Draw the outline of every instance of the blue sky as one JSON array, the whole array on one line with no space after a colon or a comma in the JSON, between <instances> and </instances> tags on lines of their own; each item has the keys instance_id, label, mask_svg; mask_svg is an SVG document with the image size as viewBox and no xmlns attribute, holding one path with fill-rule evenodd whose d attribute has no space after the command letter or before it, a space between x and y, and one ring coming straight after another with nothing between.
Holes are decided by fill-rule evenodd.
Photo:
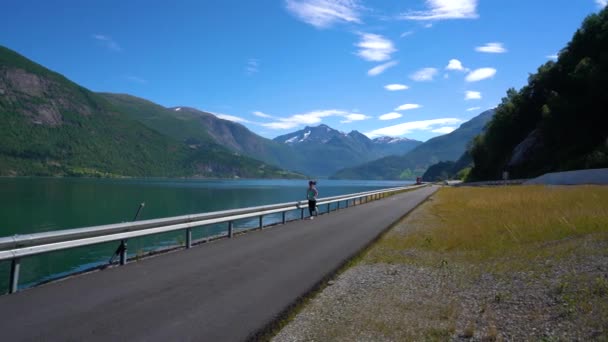
<instances>
[{"instance_id":1,"label":"blue sky","mask_svg":"<svg viewBox=\"0 0 608 342\"><path fill-rule=\"evenodd\" d=\"M311 125L325 124L345 132L357 130L373 137L382 135L401 136L423 140L449 132L482 111L497 105L509 87L521 88L529 75L566 45L585 17L605 6L608 0L367 0L207 0L193 1L95 0L9 1L2 5L0 43L94 91L126 93L145 98L167 107L190 106L242 123L256 133L270 138Z\"/></svg>"}]
</instances>

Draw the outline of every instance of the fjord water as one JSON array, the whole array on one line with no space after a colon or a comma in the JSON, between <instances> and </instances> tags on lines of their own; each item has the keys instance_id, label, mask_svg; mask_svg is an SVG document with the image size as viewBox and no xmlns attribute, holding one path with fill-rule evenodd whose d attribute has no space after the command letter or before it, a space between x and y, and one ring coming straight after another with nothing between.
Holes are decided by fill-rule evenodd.
<instances>
[{"instance_id":1,"label":"fjord water","mask_svg":"<svg viewBox=\"0 0 608 342\"><path fill-rule=\"evenodd\" d=\"M0 178L0 237L122 222L132 221L141 202L145 205L138 218L140 220L296 201L304 199L307 185L306 180L207 180L155 179L93 179L71 178ZM61 275L106 263L117 247L117 242L112 242L24 258L21 262L20 287L26 287ZM404 185L412 182L319 180L318 185L320 197L325 197ZM128 240L129 256L166 246L184 243L184 234L178 232ZM193 229L193 239L225 232L226 224ZM0 294L7 290L9 263L0 261ZM257 226L257 219L235 223L236 229ZM264 224L278 221L278 217L264 218ZM287 217L295 219L300 213L292 212Z\"/></svg>"}]
</instances>

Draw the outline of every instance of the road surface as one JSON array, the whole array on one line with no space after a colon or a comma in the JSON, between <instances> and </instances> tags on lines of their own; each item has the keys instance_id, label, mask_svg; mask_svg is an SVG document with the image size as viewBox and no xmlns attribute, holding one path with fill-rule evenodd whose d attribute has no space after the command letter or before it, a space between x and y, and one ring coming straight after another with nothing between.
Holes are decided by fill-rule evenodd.
<instances>
[{"instance_id":1,"label":"road surface","mask_svg":"<svg viewBox=\"0 0 608 342\"><path fill-rule=\"evenodd\" d=\"M348 259L365 247L390 226L436 191L436 187L426 187L318 217L314 220L297 221L238 236L233 239L224 239L114 268L70 278L13 294L0 297L0 335L3 341L238 341L247 339L274 320L288 307L334 272Z\"/></svg>"}]
</instances>

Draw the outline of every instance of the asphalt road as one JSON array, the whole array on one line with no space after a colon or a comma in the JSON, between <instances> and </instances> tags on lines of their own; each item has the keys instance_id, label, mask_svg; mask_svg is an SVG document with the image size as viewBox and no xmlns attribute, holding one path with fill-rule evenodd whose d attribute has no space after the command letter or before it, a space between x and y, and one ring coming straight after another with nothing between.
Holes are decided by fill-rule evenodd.
<instances>
[{"instance_id":1,"label":"asphalt road","mask_svg":"<svg viewBox=\"0 0 608 342\"><path fill-rule=\"evenodd\" d=\"M225 239L183 250L150 258L124 266L74 277L10 295L0 297L0 339L4 341L240 341L248 338L272 321L285 309L316 286L325 277L333 273L349 258L366 246L385 230L434 192L436 187L427 187L318 217L314 220L297 221L242 235L232 239Z\"/></svg>"}]
</instances>

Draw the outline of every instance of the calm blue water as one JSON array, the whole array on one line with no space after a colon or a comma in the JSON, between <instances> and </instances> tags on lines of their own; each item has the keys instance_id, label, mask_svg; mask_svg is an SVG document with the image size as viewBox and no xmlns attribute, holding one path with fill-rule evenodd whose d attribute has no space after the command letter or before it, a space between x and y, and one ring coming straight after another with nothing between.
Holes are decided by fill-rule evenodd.
<instances>
[{"instance_id":1,"label":"calm blue water","mask_svg":"<svg viewBox=\"0 0 608 342\"><path fill-rule=\"evenodd\" d=\"M190 180L162 179L81 179L59 178L0 178L0 236L49 231L131 221L140 203L145 202L145 206L139 217L140 220L247 207L301 200L305 199L307 184L306 180ZM117 248L117 243L108 243L46 254L22 259L20 285L24 287L68 273L105 263ZM321 197L325 197L410 184L402 181L354 181L320 180L317 185ZM169 233L129 240L128 247L130 256L159 248L184 243L184 235L180 233ZM193 239L226 232L226 225L216 225L193 229ZM9 262L0 262L0 293L5 292L8 284ZM257 219L240 221L235 224L238 230L257 226ZM265 224L276 222L281 218L277 216L263 219ZM294 219L300 214L293 211L287 217Z\"/></svg>"}]
</instances>

